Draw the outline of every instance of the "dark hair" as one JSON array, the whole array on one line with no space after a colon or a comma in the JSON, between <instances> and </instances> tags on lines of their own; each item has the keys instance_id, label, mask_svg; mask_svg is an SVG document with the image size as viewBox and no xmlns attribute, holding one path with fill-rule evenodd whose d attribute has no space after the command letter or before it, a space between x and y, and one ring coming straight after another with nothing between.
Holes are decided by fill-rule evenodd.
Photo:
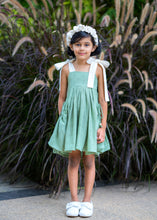
<instances>
[{"instance_id":1,"label":"dark hair","mask_svg":"<svg viewBox=\"0 0 157 220\"><path fill-rule=\"evenodd\" d=\"M70 44L73 44L77 42L83 38L90 37L93 44L93 46L95 46L95 42L93 36L88 33L84 31L81 31L77 32L73 35L71 39ZM98 39L98 45L95 50L96 51L91 52L91 56L99 55L101 52L101 45ZM74 53L70 48L68 45L68 51L67 51L69 56L73 56L71 57L75 58L75 54Z\"/></svg>"}]
</instances>

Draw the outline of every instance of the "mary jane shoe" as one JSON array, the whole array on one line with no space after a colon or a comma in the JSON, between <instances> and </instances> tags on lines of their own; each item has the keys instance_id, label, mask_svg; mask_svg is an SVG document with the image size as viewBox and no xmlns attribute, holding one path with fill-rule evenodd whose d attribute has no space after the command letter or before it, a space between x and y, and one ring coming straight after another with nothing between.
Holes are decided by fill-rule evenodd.
<instances>
[{"instance_id":1,"label":"mary jane shoe","mask_svg":"<svg viewBox=\"0 0 157 220\"><path fill-rule=\"evenodd\" d=\"M81 202L81 208L79 212L79 216L82 217L88 217L92 216L93 212L93 203L91 202Z\"/></svg>"},{"instance_id":2,"label":"mary jane shoe","mask_svg":"<svg viewBox=\"0 0 157 220\"><path fill-rule=\"evenodd\" d=\"M76 201L72 201L74 202L67 203L66 208L66 216L71 217L75 217L79 216L79 211L81 207L81 203Z\"/></svg>"}]
</instances>

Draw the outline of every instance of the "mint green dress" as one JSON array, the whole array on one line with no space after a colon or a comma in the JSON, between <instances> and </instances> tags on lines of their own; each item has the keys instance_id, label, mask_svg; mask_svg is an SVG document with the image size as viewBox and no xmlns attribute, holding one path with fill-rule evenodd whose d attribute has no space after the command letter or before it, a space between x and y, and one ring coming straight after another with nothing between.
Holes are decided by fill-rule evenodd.
<instances>
[{"instance_id":1,"label":"mint green dress","mask_svg":"<svg viewBox=\"0 0 157 220\"><path fill-rule=\"evenodd\" d=\"M101 153L109 150L110 146L108 138L105 133L105 141L97 145L97 131L101 122L101 106L98 102L98 93L97 89L98 83L96 75L95 74L94 85L92 89L87 87L88 74L90 73L86 72L73 71L69 73L68 80L68 84L67 97L65 102L63 103L62 110L55 127L52 135L48 143L50 147L52 147L54 153L59 154L63 156L68 157L69 153L76 150L83 152L87 155L94 154L97 156Z\"/></svg>"}]
</instances>

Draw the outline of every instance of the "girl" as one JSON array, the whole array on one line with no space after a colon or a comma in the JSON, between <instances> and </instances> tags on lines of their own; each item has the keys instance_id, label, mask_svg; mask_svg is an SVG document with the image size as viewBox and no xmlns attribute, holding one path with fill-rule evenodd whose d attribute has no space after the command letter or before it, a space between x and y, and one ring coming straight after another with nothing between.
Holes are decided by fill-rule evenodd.
<instances>
[{"instance_id":1,"label":"girl","mask_svg":"<svg viewBox=\"0 0 157 220\"><path fill-rule=\"evenodd\" d=\"M95 179L95 155L98 155L110 149L110 145L106 133L105 135L107 115L107 103L109 100L107 88L105 67L109 66L108 62L92 58L91 56L100 54L101 48L96 31L92 27L79 24L67 33L67 38L68 54L74 58L61 63L55 64L56 69L61 69L60 74L60 90L58 103L59 117L52 135L48 143L52 147L54 152L69 158L68 167L68 178L71 195L71 202L66 205L66 215L72 217L76 216L87 217L91 216L93 213L93 205L91 201L91 197L93 186ZM83 201L79 203L77 194L78 174L78 170L81 158L82 156L85 172L85 189Z\"/></svg>"}]
</instances>

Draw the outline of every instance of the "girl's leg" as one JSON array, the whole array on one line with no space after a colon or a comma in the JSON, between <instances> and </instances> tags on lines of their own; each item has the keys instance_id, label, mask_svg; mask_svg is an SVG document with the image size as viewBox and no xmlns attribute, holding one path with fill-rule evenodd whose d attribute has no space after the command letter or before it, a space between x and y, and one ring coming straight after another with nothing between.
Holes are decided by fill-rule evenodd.
<instances>
[{"instance_id":1,"label":"girl's leg","mask_svg":"<svg viewBox=\"0 0 157 220\"><path fill-rule=\"evenodd\" d=\"M69 154L68 171L68 176L69 184L71 195L71 200L74 201L78 201L78 194L77 196L78 188L78 170L80 162L81 156L81 152L78 150L76 150Z\"/></svg>"},{"instance_id":2,"label":"girl's leg","mask_svg":"<svg viewBox=\"0 0 157 220\"><path fill-rule=\"evenodd\" d=\"M90 202L91 200L91 196L92 192L95 179L95 155L85 155L84 153L83 160L85 172L85 192L83 202Z\"/></svg>"}]
</instances>

